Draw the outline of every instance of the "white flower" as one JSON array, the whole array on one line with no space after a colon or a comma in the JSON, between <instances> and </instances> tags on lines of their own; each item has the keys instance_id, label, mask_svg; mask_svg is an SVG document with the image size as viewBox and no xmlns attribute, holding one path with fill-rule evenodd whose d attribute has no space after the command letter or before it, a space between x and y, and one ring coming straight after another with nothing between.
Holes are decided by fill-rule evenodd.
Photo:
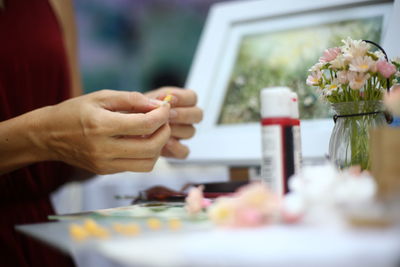
<instances>
[{"instance_id":1,"label":"white flower","mask_svg":"<svg viewBox=\"0 0 400 267\"><path fill-rule=\"evenodd\" d=\"M399 64L400 64L400 57L396 57L391 61Z\"/></svg>"},{"instance_id":2,"label":"white flower","mask_svg":"<svg viewBox=\"0 0 400 267\"><path fill-rule=\"evenodd\" d=\"M300 173L290 177L289 184L290 193L285 196L283 207L287 212L293 215L304 215L306 221L328 223L328 224L335 223L335 219L341 218L339 208L348 205L369 203L374 199L377 189L376 183L370 175L366 172L359 171L357 174L352 168L342 171L338 171L332 164L327 164L320 166L305 166Z\"/></svg>"},{"instance_id":3,"label":"white flower","mask_svg":"<svg viewBox=\"0 0 400 267\"><path fill-rule=\"evenodd\" d=\"M337 174L336 169L330 164L319 166L305 166L300 174L293 176L289 181L289 185L290 191L295 192L299 192L306 195L309 198L317 200L319 199L323 199L326 197L325 193L329 192Z\"/></svg>"},{"instance_id":4,"label":"white flower","mask_svg":"<svg viewBox=\"0 0 400 267\"><path fill-rule=\"evenodd\" d=\"M341 54L339 55L335 58L335 59L330 62L331 64L331 68L334 69L341 69L345 68L346 65L346 61L343 55Z\"/></svg>"},{"instance_id":5,"label":"white flower","mask_svg":"<svg viewBox=\"0 0 400 267\"><path fill-rule=\"evenodd\" d=\"M335 201L338 203L358 203L367 202L373 198L377 190L377 187L373 177L366 172L361 172L357 175L352 173L348 170L344 170L338 178L340 179L340 184L339 182L335 191Z\"/></svg>"},{"instance_id":6,"label":"white flower","mask_svg":"<svg viewBox=\"0 0 400 267\"><path fill-rule=\"evenodd\" d=\"M328 83L325 87L325 91L326 95L331 95L333 91L337 91L340 87L339 82L338 84L338 80L334 79L333 79L329 85Z\"/></svg>"},{"instance_id":7,"label":"white flower","mask_svg":"<svg viewBox=\"0 0 400 267\"><path fill-rule=\"evenodd\" d=\"M312 66L308 71L311 72L320 72L324 64L320 62L318 62Z\"/></svg>"},{"instance_id":8,"label":"white flower","mask_svg":"<svg viewBox=\"0 0 400 267\"><path fill-rule=\"evenodd\" d=\"M344 44L343 48L342 48L344 56L347 60L352 60L352 59L365 56L367 51L369 50L370 46L369 44L361 40L353 40L350 38L345 39L347 40L341 40Z\"/></svg>"},{"instance_id":9,"label":"white flower","mask_svg":"<svg viewBox=\"0 0 400 267\"><path fill-rule=\"evenodd\" d=\"M233 225L235 221L235 209L237 205L237 200L234 198L222 197L220 197L216 199L215 203L211 206L210 207L207 212L210 219L212 221L217 224L222 225Z\"/></svg>"},{"instance_id":10,"label":"white flower","mask_svg":"<svg viewBox=\"0 0 400 267\"><path fill-rule=\"evenodd\" d=\"M377 59L385 59L384 53L382 51L378 50L372 53L377 57L379 58Z\"/></svg>"},{"instance_id":11,"label":"white flower","mask_svg":"<svg viewBox=\"0 0 400 267\"><path fill-rule=\"evenodd\" d=\"M344 84L348 83L348 71L342 70L344 71L338 71L337 74L337 79L340 84Z\"/></svg>"},{"instance_id":12,"label":"white flower","mask_svg":"<svg viewBox=\"0 0 400 267\"><path fill-rule=\"evenodd\" d=\"M378 71L377 63L378 62L373 60L371 64L370 65L370 69L369 67L370 71L370 72L375 73Z\"/></svg>"},{"instance_id":13,"label":"white flower","mask_svg":"<svg viewBox=\"0 0 400 267\"><path fill-rule=\"evenodd\" d=\"M300 217L301 216L305 213L307 206L305 202L305 199L299 194L289 192L285 197L282 204L284 212L285 213L291 216L296 216Z\"/></svg>"},{"instance_id":14,"label":"white flower","mask_svg":"<svg viewBox=\"0 0 400 267\"><path fill-rule=\"evenodd\" d=\"M351 89L356 90L357 90L361 89L364 85L366 81L370 76L371 75L357 72L349 71L348 73L349 85Z\"/></svg>"},{"instance_id":15,"label":"white flower","mask_svg":"<svg viewBox=\"0 0 400 267\"><path fill-rule=\"evenodd\" d=\"M313 71L310 73L312 74L307 77L306 84L310 86L314 86L318 85L320 80L322 76L322 72L320 71Z\"/></svg>"},{"instance_id":16,"label":"white flower","mask_svg":"<svg viewBox=\"0 0 400 267\"><path fill-rule=\"evenodd\" d=\"M375 61L371 58L368 56L364 56L362 57L357 57L352 59L350 63L349 68L350 71L359 72L368 72L373 66L375 69Z\"/></svg>"}]
</instances>

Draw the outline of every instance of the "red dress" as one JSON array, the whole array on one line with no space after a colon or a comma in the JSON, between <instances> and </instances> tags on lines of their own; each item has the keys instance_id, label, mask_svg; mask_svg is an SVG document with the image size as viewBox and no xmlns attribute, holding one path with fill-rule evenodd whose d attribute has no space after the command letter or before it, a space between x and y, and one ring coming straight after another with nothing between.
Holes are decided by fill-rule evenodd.
<instances>
[{"instance_id":1,"label":"red dress","mask_svg":"<svg viewBox=\"0 0 400 267\"><path fill-rule=\"evenodd\" d=\"M37 108L58 103L68 98L70 93L70 86L69 75L61 28L53 11L47 0L5 0L5 8L0 10L0 122ZM72 265L71 259L48 247L17 233L14 229L14 225L47 221L47 216L54 213L49 197L50 193L65 182L70 173L70 168L65 164L58 162L44 162L23 168L4 175L0 176L0 266L67 266Z\"/></svg>"}]
</instances>

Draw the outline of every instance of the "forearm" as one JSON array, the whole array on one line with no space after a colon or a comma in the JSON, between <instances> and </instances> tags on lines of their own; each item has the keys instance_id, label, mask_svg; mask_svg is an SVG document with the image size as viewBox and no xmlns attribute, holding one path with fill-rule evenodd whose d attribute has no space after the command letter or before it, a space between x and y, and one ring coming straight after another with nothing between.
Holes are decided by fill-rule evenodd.
<instances>
[{"instance_id":1,"label":"forearm","mask_svg":"<svg viewBox=\"0 0 400 267\"><path fill-rule=\"evenodd\" d=\"M51 159L49 154L47 152L43 142L39 138L42 125L43 115L49 107L44 107L46 108L39 109L5 121L0 122L0 175L34 163Z\"/></svg>"}]
</instances>

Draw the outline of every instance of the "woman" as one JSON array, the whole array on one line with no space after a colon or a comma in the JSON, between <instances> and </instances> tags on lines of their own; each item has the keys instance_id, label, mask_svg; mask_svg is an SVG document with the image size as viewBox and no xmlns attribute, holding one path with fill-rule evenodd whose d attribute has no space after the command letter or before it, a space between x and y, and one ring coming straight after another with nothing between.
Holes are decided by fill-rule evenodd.
<instances>
[{"instance_id":1,"label":"woman","mask_svg":"<svg viewBox=\"0 0 400 267\"><path fill-rule=\"evenodd\" d=\"M49 214L55 214L49 199L50 193L77 173L76 170L83 169L95 173L102 174L126 171L151 171L159 155L181 158L185 158L189 151L179 140L192 137L194 133L193 123L200 122L203 112L196 106L196 96L193 91L176 88L162 88L144 95L139 93L105 90L82 96L77 60L76 37L72 4L72 0L0 0L0 105L0 203L2 214L0 221L0 234L1 264L12 266L60 266L73 264L68 258L17 233L14 229L14 225L46 221ZM168 92L174 96L170 104L165 104L160 101Z\"/></svg>"}]
</instances>

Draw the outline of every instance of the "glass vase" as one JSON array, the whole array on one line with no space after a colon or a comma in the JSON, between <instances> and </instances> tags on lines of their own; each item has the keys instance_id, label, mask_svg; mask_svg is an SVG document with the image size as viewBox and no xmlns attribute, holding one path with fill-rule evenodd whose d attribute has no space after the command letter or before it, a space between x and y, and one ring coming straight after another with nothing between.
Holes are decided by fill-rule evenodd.
<instances>
[{"instance_id":1,"label":"glass vase","mask_svg":"<svg viewBox=\"0 0 400 267\"><path fill-rule=\"evenodd\" d=\"M344 102L332 104L332 108L337 116L330 140L329 147L329 155L331 160L337 167L341 169L349 167L353 165L360 165L363 170L370 170L369 143L369 132L370 128L388 124L387 123L383 112L383 101L375 100L370 101Z\"/></svg>"}]
</instances>

